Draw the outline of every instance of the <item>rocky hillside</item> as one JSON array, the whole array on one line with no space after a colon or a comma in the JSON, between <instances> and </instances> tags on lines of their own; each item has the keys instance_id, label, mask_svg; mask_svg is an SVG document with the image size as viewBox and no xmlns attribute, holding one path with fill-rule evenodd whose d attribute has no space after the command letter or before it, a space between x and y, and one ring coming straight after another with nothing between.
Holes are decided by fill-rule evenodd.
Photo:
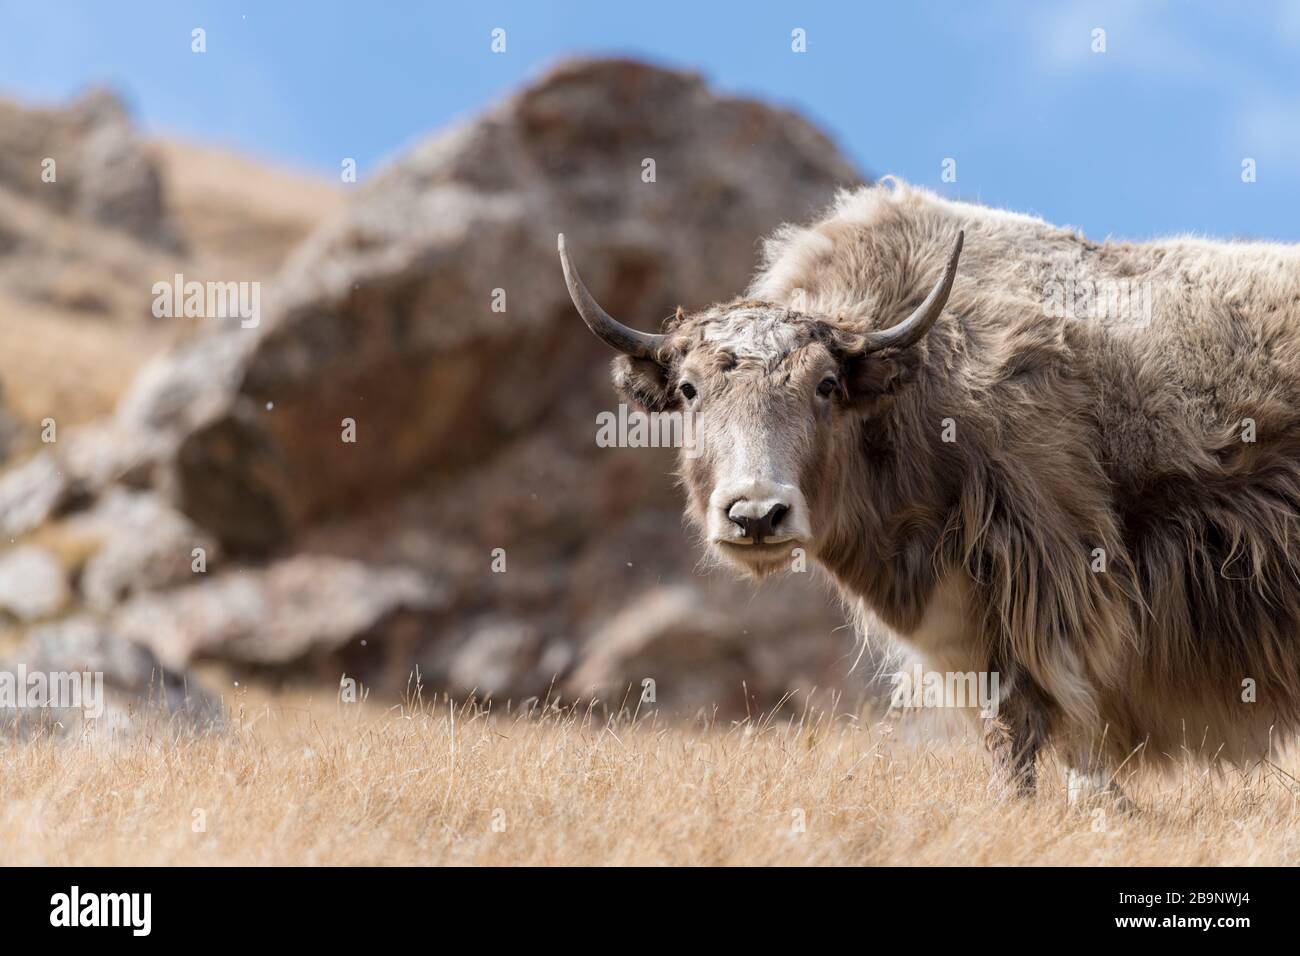
<instances>
[{"instance_id":1,"label":"rocky hillside","mask_svg":"<svg viewBox=\"0 0 1300 956\"><path fill-rule=\"evenodd\" d=\"M33 109L0 100L0 388L7 426L0 424L0 456L13 458L39 446L40 422L49 416L61 425L77 424L108 415L144 362L170 346L204 332L202 320L154 320L152 284L180 272L193 279L270 280L295 245L342 206L344 189L210 148L141 138L120 99L106 90L94 90L63 108Z\"/></svg>"},{"instance_id":2,"label":"rocky hillside","mask_svg":"<svg viewBox=\"0 0 1300 956\"><path fill-rule=\"evenodd\" d=\"M21 649L53 628L75 625L146 650L173 673L207 660L243 675L336 683L347 673L381 693L401 691L416 670L425 688L516 699L555 693L617 701L649 678L658 705L742 712L814 686L861 691L842 614L810 574L758 588L700 568L665 452L595 447L596 414L617 403L608 384L608 355L573 314L556 260L555 234L566 232L593 291L613 312L649 328L679 305L697 307L741 289L754 265L756 240L784 220L804 218L859 177L825 136L796 115L757 102L716 95L697 76L619 59L568 61L477 118L431 137L357 190L341 213L318 226L296 247L263 297L263 320L253 329L228 321L141 368L111 416L70 430L0 478L0 526L27 568L42 565L46 598L4 602L5 556L0 555L0 599ZM127 281L138 300L167 261L236 236L267 242L267 260L308 210L264 228L219 192L172 199L160 174L157 223L135 215L113 230L114 242L161 257ZM14 207L79 217L80 229L99 229L95 202L19 197ZM0 275L20 271L20 248L0 246ZM195 176L198 164L171 150L176 167Z\"/></svg>"}]
</instances>

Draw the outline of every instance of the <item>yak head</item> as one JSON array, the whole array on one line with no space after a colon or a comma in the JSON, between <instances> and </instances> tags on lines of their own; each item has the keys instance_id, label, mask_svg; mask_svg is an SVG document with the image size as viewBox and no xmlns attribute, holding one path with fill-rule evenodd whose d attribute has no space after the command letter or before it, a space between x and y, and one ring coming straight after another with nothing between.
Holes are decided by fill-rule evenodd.
<instances>
[{"instance_id":1,"label":"yak head","mask_svg":"<svg viewBox=\"0 0 1300 956\"><path fill-rule=\"evenodd\" d=\"M861 453L861 421L880 409L914 372L918 360L912 348L940 316L952 288L962 244L960 233L943 276L910 315L885 329L864 331L827 317L810 316L764 301L740 300L688 315L679 312L660 335L636 331L608 316L585 287L559 236L559 250L567 286L576 309L592 332L619 353L612 372L616 389L639 413L679 416L685 424L675 433L684 436L680 470L687 491L689 514L714 551L728 562L759 576L789 567L796 548L816 557L820 538L847 503L841 500L844 462Z\"/></svg>"}]
</instances>

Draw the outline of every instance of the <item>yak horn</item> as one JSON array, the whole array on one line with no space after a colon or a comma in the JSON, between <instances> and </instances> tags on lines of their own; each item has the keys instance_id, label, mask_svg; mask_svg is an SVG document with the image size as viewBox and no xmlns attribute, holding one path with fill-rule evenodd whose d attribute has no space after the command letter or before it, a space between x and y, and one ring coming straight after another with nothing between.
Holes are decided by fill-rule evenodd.
<instances>
[{"instance_id":1,"label":"yak horn","mask_svg":"<svg viewBox=\"0 0 1300 956\"><path fill-rule=\"evenodd\" d=\"M943 276L925 299L908 318L888 329L870 332L865 337L864 352L872 352L891 347L907 347L917 342L928 332L943 310L951 292L964 239L964 231L960 231Z\"/></svg>"},{"instance_id":2,"label":"yak horn","mask_svg":"<svg viewBox=\"0 0 1300 956\"><path fill-rule=\"evenodd\" d=\"M567 287L573 303L587 326L594 334L609 346L622 353L636 358L653 359L667 335L644 333L625 326L607 314L599 305L583 283L567 252L563 234L558 235L558 249Z\"/></svg>"}]
</instances>

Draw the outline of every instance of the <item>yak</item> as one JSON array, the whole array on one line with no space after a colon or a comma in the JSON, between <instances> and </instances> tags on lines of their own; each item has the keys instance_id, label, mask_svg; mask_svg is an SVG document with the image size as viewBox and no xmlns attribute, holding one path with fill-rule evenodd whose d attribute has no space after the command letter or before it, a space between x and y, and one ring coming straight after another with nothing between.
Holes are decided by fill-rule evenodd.
<instances>
[{"instance_id":1,"label":"yak","mask_svg":"<svg viewBox=\"0 0 1300 956\"><path fill-rule=\"evenodd\" d=\"M719 557L757 578L787 570L795 548L828 571L861 631L879 627L934 672L992 672L999 676L996 714L983 716L983 737L1018 791L1034 791L1037 755L1049 746L1070 768L1071 793L1112 793L1117 769L1189 756L1240 764L1268 759L1300 724L1300 246L1183 237L1142 243L1096 242L1037 218L953 200L891 179L841 193L822 218L808 226L785 225L763 242L760 268L743 297L666 319L659 333L638 332L610 317L586 289L559 236L561 264L573 303L590 330L616 351L612 382L639 409L694 414L700 447L679 465L690 518Z\"/></svg>"}]
</instances>

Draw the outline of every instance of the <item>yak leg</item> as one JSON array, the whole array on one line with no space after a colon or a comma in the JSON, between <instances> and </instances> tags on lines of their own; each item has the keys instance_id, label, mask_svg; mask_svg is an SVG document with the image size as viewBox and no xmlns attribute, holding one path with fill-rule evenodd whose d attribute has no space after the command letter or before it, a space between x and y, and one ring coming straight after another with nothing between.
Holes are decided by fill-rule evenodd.
<instances>
[{"instance_id":1,"label":"yak leg","mask_svg":"<svg viewBox=\"0 0 1300 956\"><path fill-rule=\"evenodd\" d=\"M1004 691L999 698L996 716L985 717L985 744L993 753L1002 773L1022 796L1032 796L1036 790L1036 759L1047 738L1050 712L1050 703L1040 689L1022 673L1017 679L1004 680Z\"/></svg>"},{"instance_id":2,"label":"yak leg","mask_svg":"<svg viewBox=\"0 0 1300 956\"><path fill-rule=\"evenodd\" d=\"M1042 743L1026 722L1009 720L1001 716L988 720L985 731L986 745L993 753L1003 777L1012 784L1020 796L1032 796L1036 791L1036 759Z\"/></svg>"}]
</instances>

